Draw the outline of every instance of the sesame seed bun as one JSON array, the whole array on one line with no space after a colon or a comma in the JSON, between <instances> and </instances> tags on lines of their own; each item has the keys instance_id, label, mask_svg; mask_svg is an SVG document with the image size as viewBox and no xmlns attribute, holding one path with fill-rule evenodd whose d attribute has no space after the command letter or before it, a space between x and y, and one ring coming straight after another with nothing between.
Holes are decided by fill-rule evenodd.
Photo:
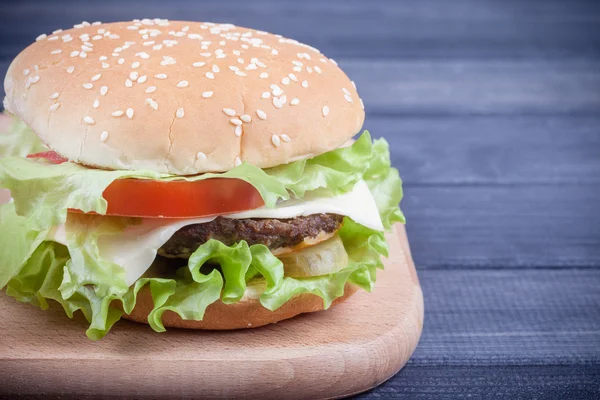
<instances>
[{"instance_id":1,"label":"sesame seed bun","mask_svg":"<svg viewBox=\"0 0 600 400\"><path fill-rule=\"evenodd\" d=\"M184 320L175 313L167 310L162 317L162 321L165 327L193 329L220 330L226 330L246 328L254 328L291 318L300 314L319 311L323 310L323 300L318 296L311 294L302 294L292 298L275 311L271 311L263 307L256 296L246 296L238 302L233 304L228 304L218 301L208 306L202 321ZM147 285L137 295L135 307L131 314L124 314L122 318L142 323L147 323L149 314L153 307L153 301ZM332 303L332 307L345 301L357 291L359 287L346 283L343 296L339 297Z\"/></svg>"},{"instance_id":2,"label":"sesame seed bun","mask_svg":"<svg viewBox=\"0 0 600 400\"><path fill-rule=\"evenodd\" d=\"M5 81L5 107L28 124L48 146L64 157L82 164L110 169L150 169L158 172L185 175L229 170L243 161L266 168L317 155L336 148L358 132L364 122L362 103L353 84L333 60L327 58L314 48L280 36L233 25L159 20L155 19L103 24L79 24L74 28L41 37L16 57L10 66Z\"/></svg>"}]
</instances>

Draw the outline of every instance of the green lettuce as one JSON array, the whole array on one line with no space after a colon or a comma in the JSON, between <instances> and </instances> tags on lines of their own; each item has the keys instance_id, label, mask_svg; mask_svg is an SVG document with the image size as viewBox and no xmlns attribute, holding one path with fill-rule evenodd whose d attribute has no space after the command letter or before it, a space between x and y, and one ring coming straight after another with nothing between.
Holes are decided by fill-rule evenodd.
<instances>
[{"instance_id":1,"label":"green lettuce","mask_svg":"<svg viewBox=\"0 0 600 400\"><path fill-rule=\"evenodd\" d=\"M34 132L23 122L17 118L9 115L5 113L3 118L6 118L11 120L7 128L0 131L0 157L24 157L28 155L46 151L48 151L48 149Z\"/></svg>"},{"instance_id":2,"label":"green lettuce","mask_svg":"<svg viewBox=\"0 0 600 400\"><path fill-rule=\"evenodd\" d=\"M291 195L302 198L307 191L325 190L332 195L344 193L352 189L355 183L364 178L375 195L386 228L396 221L403 221L403 217L397 206L402 195L401 182L395 169L390 166L388 146L384 139L380 139L372 143L369 132L365 131L352 146L336 149L313 158L263 170L246 163L224 173L211 173L186 177L166 175L151 171L112 171L90 168L71 162L55 165L36 160L15 157L0 159L0 186L10 189L15 202L17 214L27 217L37 228L42 229L65 222L68 208L105 214L108 204L101 194L114 180L125 178L196 181L213 178L237 178L252 184L259 192L268 207L274 207L278 200L287 200Z\"/></svg>"},{"instance_id":3,"label":"green lettuce","mask_svg":"<svg viewBox=\"0 0 600 400\"><path fill-rule=\"evenodd\" d=\"M251 292L258 293L261 304L269 310L275 310L297 294L310 293L320 297L325 308L342 295L346 284L351 283L369 291L374 287L377 269L382 267L381 256L387 256L387 245L382 232L371 230L346 217L339 233L349 256L349 266L335 273L307 278L284 277L283 264L263 245L248 245L245 241L229 246L212 239L199 247L190 258L187 265L170 274L151 273L161 268L159 257L147 273L131 285L127 284L123 267L104 258L99 244L105 235L118 235L125 229L139 223L141 219L67 213L67 208L76 208L87 212L106 213L107 205L101 194L114 180L125 178L195 181L214 177L242 179L256 187L268 207L291 197L303 197L307 192L322 191L325 196L348 192L359 180L364 180L372 191L385 228L405 220L398 206L402 196L402 186L397 170L391 167L388 146L383 138L373 142L367 131L351 146L335 150L313 158L263 170L248 164L243 164L225 173L183 177L160 174L150 171L110 171L88 168L72 163L56 165L17 157L32 151L11 152L16 156L0 160L0 186L10 189L15 202L0 206L0 289L6 287L6 293L20 301L47 308L49 299L60 303L70 318L79 309L89 322L88 337L95 340L102 338L123 315L133 310L139 290L148 286L155 306L148 316L149 325L156 331L164 331L162 316L166 310L175 312L185 319L201 320L207 307L218 300L228 304L236 303ZM52 227L65 223L63 244L57 242ZM206 263L218 263L220 268L206 271Z\"/></svg>"},{"instance_id":4,"label":"green lettuce","mask_svg":"<svg viewBox=\"0 0 600 400\"><path fill-rule=\"evenodd\" d=\"M0 205L0 221L4 229L0 233L2 250L11 249L0 253L0 282L6 283L6 293L22 302L29 302L44 309L48 307L48 300L54 300L61 304L70 318L79 309L90 323L87 334L91 340L101 339L122 315L133 310L139 290L148 284L155 305L148 317L149 325L158 332L165 331L161 316L168 310L176 313L184 319L202 320L207 306L219 300L227 304L239 302L246 292L249 285L259 289L261 305L274 311L294 296L305 293L311 293L322 298L324 307L328 308L335 299L343 295L346 283L352 283L370 292L375 282L377 268L382 268L381 255L387 255L387 246L382 232L374 231L346 218L339 232L349 257L349 266L335 273L307 278L284 277L282 262L263 245L248 245L245 241L229 246L213 239L200 246L191 256L187 266L181 267L171 278L142 277L131 286L127 286L122 268L104 259L98 249L98 242L102 236L118 233L127 224L118 218L104 218L96 216L70 216L66 223L66 245L55 242L47 232L39 231L26 219L17 215L13 204ZM209 261L221 266L205 274L202 268Z\"/></svg>"}]
</instances>

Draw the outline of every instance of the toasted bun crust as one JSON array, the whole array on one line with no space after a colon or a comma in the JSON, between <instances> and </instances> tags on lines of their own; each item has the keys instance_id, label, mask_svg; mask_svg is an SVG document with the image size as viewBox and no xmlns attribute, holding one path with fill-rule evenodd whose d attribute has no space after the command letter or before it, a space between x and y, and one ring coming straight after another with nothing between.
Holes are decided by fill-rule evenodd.
<instances>
[{"instance_id":1,"label":"toasted bun crust","mask_svg":"<svg viewBox=\"0 0 600 400\"><path fill-rule=\"evenodd\" d=\"M29 124L48 146L66 158L83 164L111 169L145 169L180 175L225 171L244 161L266 168L317 155L336 148L359 131L364 121L362 103L351 81L336 64L314 48L280 36L233 25L159 20L155 19L94 25L81 24L72 29L41 37L17 56L10 66L5 81L5 108Z\"/></svg>"},{"instance_id":2,"label":"toasted bun crust","mask_svg":"<svg viewBox=\"0 0 600 400\"><path fill-rule=\"evenodd\" d=\"M235 304L225 304L220 301L215 302L208 307L202 321L183 320L174 312L166 311L161 318L165 327L214 330L226 330L258 327L294 317L302 313L314 312L323 310L323 302L320 297L310 294L302 294L291 299L275 311L270 311L262 306L256 297L247 297ZM122 318L146 324L148 316L153 307L153 301L147 285L138 292L136 305L131 314L124 314ZM336 299L332 304L333 306L344 301L354 294L358 289L356 285L346 284L344 291L344 295Z\"/></svg>"}]
</instances>

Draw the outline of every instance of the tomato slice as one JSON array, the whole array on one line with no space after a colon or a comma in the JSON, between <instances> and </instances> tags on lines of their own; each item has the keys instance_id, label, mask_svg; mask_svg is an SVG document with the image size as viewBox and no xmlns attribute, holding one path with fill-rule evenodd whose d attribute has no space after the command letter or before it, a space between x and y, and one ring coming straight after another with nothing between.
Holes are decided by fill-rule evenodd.
<instances>
[{"instance_id":1,"label":"tomato slice","mask_svg":"<svg viewBox=\"0 0 600 400\"><path fill-rule=\"evenodd\" d=\"M103 197L108 201L108 207L106 215L157 218L190 218L211 216L243 211L257 208L263 206L264 202L258 191L250 184L240 179L212 178L206 180L191 182L181 180L171 181L159 181L139 179L120 179L113 182L103 191ZM46 158L50 163L58 164L68 161L53 151L28 155L28 158ZM71 209L68 211L81 213L80 210Z\"/></svg>"},{"instance_id":2,"label":"tomato slice","mask_svg":"<svg viewBox=\"0 0 600 400\"><path fill-rule=\"evenodd\" d=\"M181 218L202 217L243 211L263 206L264 202L257 189L243 180L223 178L213 178L195 182L177 181L159 181L136 179L123 179L117 180L110 184L102 195L108 202L107 215L150 217Z\"/></svg>"},{"instance_id":3,"label":"tomato slice","mask_svg":"<svg viewBox=\"0 0 600 400\"><path fill-rule=\"evenodd\" d=\"M28 155L27 158L43 158L49 161L50 163L55 164L60 164L68 161L67 159L61 156L57 153L53 151L46 151L48 152L44 152L32 154Z\"/></svg>"}]
</instances>

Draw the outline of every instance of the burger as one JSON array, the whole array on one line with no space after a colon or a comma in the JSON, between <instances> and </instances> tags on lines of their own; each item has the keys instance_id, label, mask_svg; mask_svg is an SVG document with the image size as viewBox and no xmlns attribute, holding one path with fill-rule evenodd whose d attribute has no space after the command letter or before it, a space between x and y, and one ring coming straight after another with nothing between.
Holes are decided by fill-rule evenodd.
<instances>
[{"instance_id":1,"label":"burger","mask_svg":"<svg viewBox=\"0 0 600 400\"><path fill-rule=\"evenodd\" d=\"M10 190L11 202L0 206L0 286L11 297L46 309L52 301L60 303L70 318L79 309L89 322L88 338L101 339L120 318L143 322L159 333L167 327L220 330L257 327L328 308L347 299L359 289L371 291L388 250L383 231L404 219L398 206L403 192L397 170L391 167L388 146L384 139L373 140L367 130L355 138L364 123L364 106L353 83L336 64L313 47L281 36L228 24L145 19L128 22L83 24L41 35L11 62L5 80L4 109L15 118L12 128L0 138L5 157L0 159L0 187Z\"/></svg>"}]
</instances>

